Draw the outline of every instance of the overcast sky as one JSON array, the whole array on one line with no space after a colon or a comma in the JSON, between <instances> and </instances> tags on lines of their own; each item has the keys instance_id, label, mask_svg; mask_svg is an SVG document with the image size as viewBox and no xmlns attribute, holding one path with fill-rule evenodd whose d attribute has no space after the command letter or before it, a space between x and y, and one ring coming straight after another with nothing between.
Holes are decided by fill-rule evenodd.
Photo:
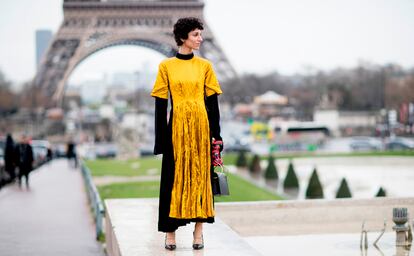
<instances>
[{"instance_id":1,"label":"overcast sky","mask_svg":"<svg viewBox=\"0 0 414 256\"><path fill-rule=\"evenodd\" d=\"M304 71L307 66L328 70L338 67L352 67L362 60L382 64L392 62L407 67L414 67L414 1L409 0L238 0L205 0L205 18L215 36L238 73L262 73L277 71L283 74L290 74ZM0 0L0 68L9 80L20 82L30 80L35 75L35 29L50 29L55 32L59 27L63 19L62 0ZM146 63L157 68L157 63L164 57L156 52L138 47L125 46L106 49L85 60L74 72L71 79L82 79L98 75L103 72L132 71L139 69Z\"/></svg>"}]
</instances>

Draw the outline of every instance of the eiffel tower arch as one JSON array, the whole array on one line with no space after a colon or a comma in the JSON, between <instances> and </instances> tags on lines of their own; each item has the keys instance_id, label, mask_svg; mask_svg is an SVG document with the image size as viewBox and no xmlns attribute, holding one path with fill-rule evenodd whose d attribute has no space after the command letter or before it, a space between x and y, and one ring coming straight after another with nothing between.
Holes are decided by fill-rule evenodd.
<instances>
[{"instance_id":1,"label":"eiffel tower arch","mask_svg":"<svg viewBox=\"0 0 414 256\"><path fill-rule=\"evenodd\" d=\"M213 62L215 69L220 80L224 80L235 77L236 73L218 44L204 19L203 13L204 3L200 0L63 0L64 20L50 45L43 59L33 82L35 87L42 92L47 99L52 99L50 105L59 105L62 100L66 83L70 75L77 65L96 52L109 47L123 45L136 45L146 47L159 52L167 57L174 56L178 49L173 38L172 28L174 23L181 17L194 16L204 21L203 44L198 54Z\"/></svg>"}]
</instances>

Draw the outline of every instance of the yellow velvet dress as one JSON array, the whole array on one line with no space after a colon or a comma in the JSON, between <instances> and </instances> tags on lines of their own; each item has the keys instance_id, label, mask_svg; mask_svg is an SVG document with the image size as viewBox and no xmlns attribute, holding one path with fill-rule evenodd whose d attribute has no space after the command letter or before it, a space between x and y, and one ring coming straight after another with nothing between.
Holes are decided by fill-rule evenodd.
<instances>
[{"instance_id":1,"label":"yellow velvet dress","mask_svg":"<svg viewBox=\"0 0 414 256\"><path fill-rule=\"evenodd\" d=\"M209 122L205 105L205 96L222 93L211 63L208 60L195 56L189 60L185 60L174 57L167 59L160 63L158 73L151 96L167 100L170 93L173 111L172 126L172 138L174 162L174 180L171 197L169 217L179 219L190 219L214 217L213 198L211 185L210 168L211 161L210 156L210 137Z\"/></svg>"}]
</instances>

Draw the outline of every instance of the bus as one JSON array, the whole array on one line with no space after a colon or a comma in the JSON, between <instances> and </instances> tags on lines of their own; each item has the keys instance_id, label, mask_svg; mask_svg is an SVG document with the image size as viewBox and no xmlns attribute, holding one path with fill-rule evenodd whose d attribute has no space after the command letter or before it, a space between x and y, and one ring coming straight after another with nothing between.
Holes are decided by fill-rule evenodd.
<instances>
[{"instance_id":1,"label":"bus","mask_svg":"<svg viewBox=\"0 0 414 256\"><path fill-rule=\"evenodd\" d=\"M308 151L313 151L317 149L322 146L330 135L330 131L326 126L318 124L314 122L281 122L275 123L269 122L273 135L272 143L275 143L276 150L291 151L289 150Z\"/></svg>"}]
</instances>

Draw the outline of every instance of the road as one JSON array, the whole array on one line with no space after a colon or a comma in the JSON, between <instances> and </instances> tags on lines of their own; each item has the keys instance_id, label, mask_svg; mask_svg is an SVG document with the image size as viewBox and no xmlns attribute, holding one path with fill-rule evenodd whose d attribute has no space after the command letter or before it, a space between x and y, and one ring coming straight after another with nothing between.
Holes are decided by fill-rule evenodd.
<instances>
[{"instance_id":1,"label":"road","mask_svg":"<svg viewBox=\"0 0 414 256\"><path fill-rule=\"evenodd\" d=\"M69 168L66 161L61 158L43 166L31 173L29 189L23 184L21 188L16 184L9 185L0 190L0 255L5 256L51 256L59 255L105 256L102 247L95 239L95 226L89 208L81 174L79 170Z\"/></svg>"}]
</instances>

